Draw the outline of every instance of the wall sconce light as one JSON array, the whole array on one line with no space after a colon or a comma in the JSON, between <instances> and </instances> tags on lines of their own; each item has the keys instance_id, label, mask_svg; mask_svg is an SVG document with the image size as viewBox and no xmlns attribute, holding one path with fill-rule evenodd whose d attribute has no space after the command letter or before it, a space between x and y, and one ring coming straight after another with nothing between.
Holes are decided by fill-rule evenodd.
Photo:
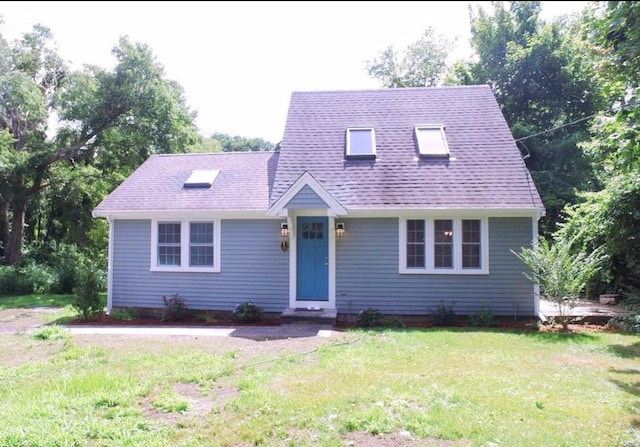
<instances>
[{"instance_id":1,"label":"wall sconce light","mask_svg":"<svg viewBox=\"0 0 640 447\"><path fill-rule=\"evenodd\" d=\"M345 233L345 224L342 222L337 222L335 226L336 236L337 237L343 237Z\"/></svg>"},{"instance_id":2,"label":"wall sconce light","mask_svg":"<svg viewBox=\"0 0 640 447\"><path fill-rule=\"evenodd\" d=\"M281 222L281 237L286 238L290 237L289 236L289 234L288 223L283 222L282 224Z\"/></svg>"},{"instance_id":3,"label":"wall sconce light","mask_svg":"<svg viewBox=\"0 0 640 447\"><path fill-rule=\"evenodd\" d=\"M286 252L288 249L288 241L286 240L289 236L289 234L288 223L284 222L282 223L281 224L281 236L283 239L281 243L280 247L283 252Z\"/></svg>"}]
</instances>

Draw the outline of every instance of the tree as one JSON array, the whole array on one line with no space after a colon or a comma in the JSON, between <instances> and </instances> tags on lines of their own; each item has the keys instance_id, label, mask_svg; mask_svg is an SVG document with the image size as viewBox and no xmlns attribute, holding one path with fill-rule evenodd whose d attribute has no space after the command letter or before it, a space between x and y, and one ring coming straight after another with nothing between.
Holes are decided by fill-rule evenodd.
<instances>
[{"instance_id":1,"label":"tree","mask_svg":"<svg viewBox=\"0 0 640 447\"><path fill-rule=\"evenodd\" d=\"M636 2L600 2L585 14L583 26L585 47L599 61L593 74L606 96L607 102L594 121L591 130L591 139L582 146L594 164L602 190L589 194L584 194L582 202L567 209L567 220L560 230L559 237L575 237L582 250L592 250L601 245L609 258L600 273L591 280L591 287L602 292L622 292L640 287L640 175L640 124L637 118L640 114L638 95L640 91L640 4Z\"/></svg>"},{"instance_id":2,"label":"tree","mask_svg":"<svg viewBox=\"0 0 640 447\"><path fill-rule=\"evenodd\" d=\"M588 138L589 120L604 104L600 88L592 74L598 60L585 50L585 42L580 39L581 24L578 20L560 19L547 24L540 19L541 6L538 2L492 2L493 12L488 14L481 6L471 10L471 42L477 57L476 62L456 64L448 75L448 81L470 84L489 84L492 89L538 187L547 211L547 217L543 219L541 233L549 237L556 229L565 205L575 203L578 191L597 190L599 185L590 161L579 147L580 142Z\"/></svg>"},{"instance_id":3,"label":"tree","mask_svg":"<svg viewBox=\"0 0 640 447\"><path fill-rule=\"evenodd\" d=\"M220 133L214 133L209 139L212 144L218 143L222 151L227 152L261 151L270 151L274 150L274 144L261 138L249 138L238 136L232 136L228 134Z\"/></svg>"},{"instance_id":4,"label":"tree","mask_svg":"<svg viewBox=\"0 0 640 447\"><path fill-rule=\"evenodd\" d=\"M600 249L587 254L583 251L576 253L571 240L561 238L552 243L542 238L534 248L523 247L519 252L511 250L528 268L529 272L524 272L525 276L532 282L540 286L542 295L556 305L563 330L567 331L570 320L570 310L574 308L589 279L597 272L603 259Z\"/></svg>"},{"instance_id":5,"label":"tree","mask_svg":"<svg viewBox=\"0 0 640 447\"><path fill-rule=\"evenodd\" d=\"M9 42L0 35L0 135L0 225L5 264L14 265L20 260L25 222L33 219L32 207L40 201L36 200L47 187L82 183L85 187L74 208L91 206L151 154L180 151L195 140L194 114L186 107L183 93L179 85L163 78L163 70L146 45L131 43L125 36L113 50L118 63L112 71L89 65L82 71L70 71L53 48L51 31L43 26L37 25L19 40ZM90 179L97 180L96 187L86 187ZM76 216L67 216L73 222ZM57 125L49 124L56 119ZM12 138L8 145L7 136Z\"/></svg>"},{"instance_id":6,"label":"tree","mask_svg":"<svg viewBox=\"0 0 640 447\"><path fill-rule=\"evenodd\" d=\"M398 54L394 48L390 46L381 52L377 58L367 63L367 72L373 77L381 81L384 87L392 88L405 87L421 87L437 85L442 78L446 67L446 58L453 44L441 35L437 35L432 27L428 27L421 38L407 47L402 58Z\"/></svg>"}]
</instances>

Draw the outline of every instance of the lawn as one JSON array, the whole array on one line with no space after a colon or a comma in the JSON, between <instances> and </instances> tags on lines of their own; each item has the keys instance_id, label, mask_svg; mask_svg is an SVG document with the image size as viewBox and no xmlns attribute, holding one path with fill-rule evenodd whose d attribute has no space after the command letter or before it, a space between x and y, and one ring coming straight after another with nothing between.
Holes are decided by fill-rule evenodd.
<instances>
[{"instance_id":1,"label":"lawn","mask_svg":"<svg viewBox=\"0 0 640 447\"><path fill-rule=\"evenodd\" d=\"M73 336L56 326L30 334L0 335L0 446L381 446L640 446L640 338L607 332L589 332L568 334L461 329L350 331L334 338L258 341L236 338Z\"/></svg>"}]
</instances>

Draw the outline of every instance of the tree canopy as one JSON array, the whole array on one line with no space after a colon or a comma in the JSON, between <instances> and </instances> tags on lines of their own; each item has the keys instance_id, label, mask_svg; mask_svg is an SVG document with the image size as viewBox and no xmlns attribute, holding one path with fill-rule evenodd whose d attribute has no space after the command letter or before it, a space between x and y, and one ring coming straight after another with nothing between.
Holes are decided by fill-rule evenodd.
<instances>
[{"instance_id":1,"label":"tree canopy","mask_svg":"<svg viewBox=\"0 0 640 447\"><path fill-rule=\"evenodd\" d=\"M48 28L37 25L20 39L9 41L0 35L0 241L5 263L11 265L19 263L26 227L28 239L41 241L49 237L60 239L75 234L74 242L85 242L91 229L90 211L103 196L151 154L179 152L195 141L194 113L186 106L183 91L177 83L165 79L163 67L157 62L148 46L131 42L124 36L113 50L117 63L113 71L94 66L87 66L81 71L71 71L54 49L52 34Z\"/></svg>"}]
</instances>

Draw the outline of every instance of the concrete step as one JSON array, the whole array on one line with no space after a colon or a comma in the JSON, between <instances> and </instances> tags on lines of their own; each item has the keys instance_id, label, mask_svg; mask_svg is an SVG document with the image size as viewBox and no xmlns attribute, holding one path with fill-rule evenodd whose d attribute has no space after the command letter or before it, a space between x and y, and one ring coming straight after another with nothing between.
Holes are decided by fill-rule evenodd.
<instances>
[{"instance_id":1,"label":"concrete step","mask_svg":"<svg viewBox=\"0 0 640 447\"><path fill-rule=\"evenodd\" d=\"M280 317L283 324L301 323L318 324L334 325L337 317L337 309L320 309L298 308L287 308L282 313Z\"/></svg>"}]
</instances>

